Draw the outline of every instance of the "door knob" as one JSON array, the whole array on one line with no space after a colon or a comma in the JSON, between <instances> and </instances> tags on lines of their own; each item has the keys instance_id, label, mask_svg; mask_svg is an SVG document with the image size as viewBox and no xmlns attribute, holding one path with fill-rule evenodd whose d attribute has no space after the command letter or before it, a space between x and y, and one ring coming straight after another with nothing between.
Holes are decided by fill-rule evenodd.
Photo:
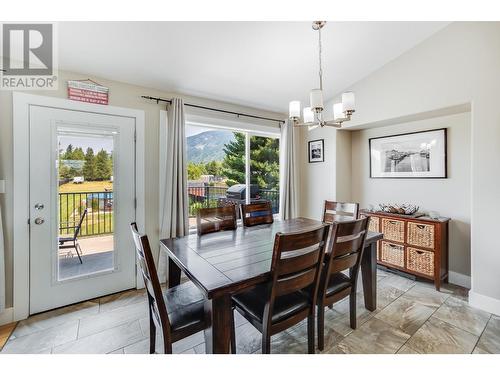
<instances>
[{"instance_id":1,"label":"door knob","mask_svg":"<svg viewBox=\"0 0 500 375\"><path fill-rule=\"evenodd\" d=\"M37 218L36 218L34 222L35 222L35 224L39 225L43 224L45 220L43 218L39 217Z\"/></svg>"}]
</instances>

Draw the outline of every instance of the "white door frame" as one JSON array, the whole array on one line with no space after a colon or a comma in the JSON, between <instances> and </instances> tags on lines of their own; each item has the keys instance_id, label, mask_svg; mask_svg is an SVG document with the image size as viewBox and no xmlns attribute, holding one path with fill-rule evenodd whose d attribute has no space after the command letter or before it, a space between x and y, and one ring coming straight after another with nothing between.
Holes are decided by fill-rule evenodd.
<instances>
[{"instance_id":1,"label":"white door frame","mask_svg":"<svg viewBox=\"0 0 500 375\"><path fill-rule=\"evenodd\" d=\"M145 227L145 149L144 138L145 118L144 111L140 110L72 101L65 99L13 92L13 158L14 162L13 177L13 199L14 203L13 224L14 229L13 240L13 315L14 322L29 317L29 277L30 241L28 220L29 216L29 120L30 105L59 109L72 110L100 114L126 117L135 119L136 131L136 220L140 229ZM142 278L136 271L136 285L139 289L143 284Z\"/></svg>"}]
</instances>

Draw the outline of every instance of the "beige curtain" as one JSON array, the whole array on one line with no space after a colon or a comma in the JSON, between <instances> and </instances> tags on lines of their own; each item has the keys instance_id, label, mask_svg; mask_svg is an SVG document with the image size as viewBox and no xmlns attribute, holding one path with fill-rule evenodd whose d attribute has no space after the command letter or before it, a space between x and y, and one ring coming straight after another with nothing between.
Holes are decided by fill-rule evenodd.
<instances>
[{"instance_id":1,"label":"beige curtain","mask_svg":"<svg viewBox=\"0 0 500 375\"><path fill-rule=\"evenodd\" d=\"M296 217L298 213L297 201L298 189L297 166L294 127L292 121L287 121L281 128L280 153L280 217L283 219L288 219Z\"/></svg>"},{"instance_id":2,"label":"beige curtain","mask_svg":"<svg viewBox=\"0 0 500 375\"><path fill-rule=\"evenodd\" d=\"M160 122L160 169L159 173L160 179L160 239L180 237L188 234L189 225L188 218L187 170L186 140L185 133L185 117L183 100L179 98L173 98L171 103L167 109L166 121ZM166 274L166 260L160 251L159 267L158 268L161 280L165 280Z\"/></svg>"},{"instance_id":3,"label":"beige curtain","mask_svg":"<svg viewBox=\"0 0 500 375\"><path fill-rule=\"evenodd\" d=\"M2 219L2 215L1 202L0 205L0 313L4 312L5 306L5 279L4 248L4 241L3 232Z\"/></svg>"},{"instance_id":4,"label":"beige curtain","mask_svg":"<svg viewBox=\"0 0 500 375\"><path fill-rule=\"evenodd\" d=\"M162 203L162 219L160 223L160 233L162 238L172 238L186 235L188 230L188 217L187 172L185 126L185 118L183 100L175 97L168 109L167 119L167 123L161 124L165 131L163 137L166 145L165 149L159 151L165 154L165 163L162 167L162 173L165 180L164 188L162 192L163 196Z\"/></svg>"}]
</instances>

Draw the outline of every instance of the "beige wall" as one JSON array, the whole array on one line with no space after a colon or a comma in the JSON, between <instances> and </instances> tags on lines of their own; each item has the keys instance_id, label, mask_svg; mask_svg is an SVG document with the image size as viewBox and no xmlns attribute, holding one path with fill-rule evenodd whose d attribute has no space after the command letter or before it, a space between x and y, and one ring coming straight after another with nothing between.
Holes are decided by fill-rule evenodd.
<instances>
[{"instance_id":1,"label":"beige wall","mask_svg":"<svg viewBox=\"0 0 500 375\"><path fill-rule=\"evenodd\" d=\"M470 276L470 196L471 172L470 168L471 142L470 113L460 114L390 126L352 132L352 200L360 203L363 208L372 203L376 208L379 203L388 202L402 203L407 202L419 205L421 211L426 212L430 210L439 212L441 216L446 216L452 218L449 227L450 242L449 247L449 268L451 272L450 282L462 285L465 278L458 275ZM369 149L368 142L369 138L440 128L447 128L448 170L448 179L370 179Z\"/></svg>"},{"instance_id":2,"label":"beige wall","mask_svg":"<svg viewBox=\"0 0 500 375\"><path fill-rule=\"evenodd\" d=\"M469 103L471 108L471 265L472 289L470 295L470 304L500 315L500 286L498 275L500 267L500 246L495 236L500 208L500 174L496 167L500 162L500 107L498 103L498 88L500 84L500 22L458 22L453 23L414 48L349 88L356 93L357 109L352 121L348 125L352 129L367 127L405 117ZM322 169L317 168L314 173L319 175L332 173L326 162ZM323 197L310 197L308 191L304 191L304 201L320 201ZM317 207L308 207L308 211L317 211ZM309 173L306 165L305 175Z\"/></svg>"},{"instance_id":3,"label":"beige wall","mask_svg":"<svg viewBox=\"0 0 500 375\"><path fill-rule=\"evenodd\" d=\"M337 139L336 132L328 128L319 128L309 131L303 127L298 133L300 147L298 160L300 187L298 199L299 215L315 219L320 219L322 214L322 207L325 199L331 200L335 200L336 196L336 145ZM324 138L324 162L312 163L308 163L308 141Z\"/></svg>"},{"instance_id":4,"label":"beige wall","mask_svg":"<svg viewBox=\"0 0 500 375\"><path fill-rule=\"evenodd\" d=\"M110 105L135 109L144 110L145 114L145 141L146 149L145 158L146 166L145 170L146 184L146 232L153 244L158 243L159 221L158 203L159 187L158 171L159 165L159 112L164 106L140 98L141 95L159 96L169 98L176 94L169 92L165 92L108 80L97 77L90 77L81 74L66 72L59 72L59 89L55 91L29 91L33 94L66 98L66 80L71 79L85 79L90 78L110 88ZM0 202L3 208L3 220L4 224L6 252L5 256L6 268L6 307L12 306L12 286L13 254L12 223L13 219L12 182L13 171L12 122L12 92L0 91L0 179L6 179L6 194L0 194ZM178 95L185 98L186 102L274 118L284 118L283 114L273 113L226 103L212 101L207 99ZM276 127L278 124L260 121L258 125ZM230 115L222 115L223 120L235 119ZM214 117L216 113L204 111L209 116ZM259 120L252 120L251 123L255 123ZM246 120L239 119L240 123ZM195 114L203 113L199 111ZM247 127L251 127L250 122ZM156 252L157 247L153 247Z\"/></svg>"}]
</instances>

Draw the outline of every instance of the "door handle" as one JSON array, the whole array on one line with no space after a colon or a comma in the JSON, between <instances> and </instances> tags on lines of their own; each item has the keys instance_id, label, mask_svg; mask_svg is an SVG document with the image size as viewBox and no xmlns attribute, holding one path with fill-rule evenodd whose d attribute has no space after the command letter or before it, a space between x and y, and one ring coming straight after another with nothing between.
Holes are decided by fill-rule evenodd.
<instances>
[{"instance_id":1,"label":"door handle","mask_svg":"<svg viewBox=\"0 0 500 375\"><path fill-rule=\"evenodd\" d=\"M35 224L40 225L44 223L46 221L43 218L39 217L34 220Z\"/></svg>"}]
</instances>

